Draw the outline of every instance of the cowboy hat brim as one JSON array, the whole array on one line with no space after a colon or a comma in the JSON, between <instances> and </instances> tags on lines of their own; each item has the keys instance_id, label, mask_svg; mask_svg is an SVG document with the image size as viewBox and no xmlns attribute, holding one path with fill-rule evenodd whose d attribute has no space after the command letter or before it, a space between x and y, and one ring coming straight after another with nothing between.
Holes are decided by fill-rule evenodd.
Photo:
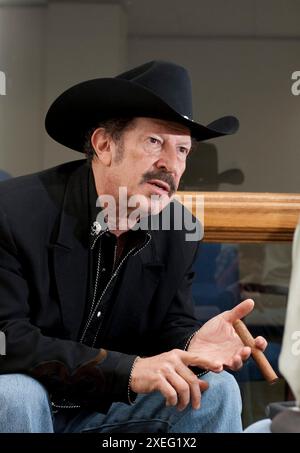
<instances>
[{"instance_id":1,"label":"cowboy hat brim","mask_svg":"<svg viewBox=\"0 0 300 453\"><path fill-rule=\"evenodd\" d=\"M53 103L48 110L45 121L45 126L49 135L60 144L77 151L82 152L88 131L102 121L109 119L127 117L127 118L142 117L157 118L177 122L190 129L192 137L198 141L202 141L221 136L233 134L238 130L239 122L234 116L223 117L205 126L196 122L177 111L150 90L134 82L118 78L99 78L80 83L63 92Z\"/></svg>"}]
</instances>

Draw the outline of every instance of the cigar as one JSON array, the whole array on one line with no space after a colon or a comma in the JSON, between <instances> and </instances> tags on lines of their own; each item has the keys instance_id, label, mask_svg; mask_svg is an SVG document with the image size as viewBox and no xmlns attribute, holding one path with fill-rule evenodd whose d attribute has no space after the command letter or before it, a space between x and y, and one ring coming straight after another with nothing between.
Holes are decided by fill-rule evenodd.
<instances>
[{"instance_id":1,"label":"cigar","mask_svg":"<svg viewBox=\"0 0 300 453\"><path fill-rule=\"evenodd\" d=\"M258 366L262 374L268 383L271 384L275 383L279 378L275 372L271 365L262 351L255 347L255 342L253 337L246 326L243 321L237 319L233 324L235 330L245 346L249 346L251 349L251 354L253 358Z\"/></svg>"}]
</instances>

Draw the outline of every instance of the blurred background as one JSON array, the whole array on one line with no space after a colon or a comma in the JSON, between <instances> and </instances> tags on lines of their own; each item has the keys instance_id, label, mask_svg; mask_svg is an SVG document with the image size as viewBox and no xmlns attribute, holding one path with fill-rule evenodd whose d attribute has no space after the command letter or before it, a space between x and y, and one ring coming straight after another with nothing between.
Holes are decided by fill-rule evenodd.
<instances>
[{"instance_id":1,"label":"blurred background","mask_svg":"<svg viewBox=\"0 0 300 453\"><path fill-rule=\"evenodd\" d=\"M63 90L76 83L91 78L113 76L132 66L154 59L170 60L188 67L192 79L194 98L194 117L205 123L225 114L235 114L240 120L241 126L238 134L230 139L222 138L211 142L215 147L214 153L210 153L211 166L207 179L219 184L220 190L298 192L298 181L300 130L299 126L300 97L292 94L292 73L300 69L300 2L296 0L107 0L81 1L55 0L0 0L0 70L6 75L6 95L0 96L0 168L15 176L35 171L80 157L76 152L65 149L47 138L43 125L44 115L49 105ZM218 178L221 173L232 169L239 169L245 177L238 173Z\"/></svg>"},{"instance_id":2,"label":"blurred background","mask_svg":"<svg viewBox=\"0 0 300 453\"><path fill-rule=\"evenodd\" d=\"M300 97L292 93L293 73L300 70L300 1L296 0L97 0L60 1L0 0L0 180L41 170L83 156L56 143L48 137L44 129L44 116L50 104L64 90L76 83L92 78L113 76L129 68L154 59L162 59L182 64L189 70L193 85L194 119L206 123L229 113L240 118L240 130L236 135L201 144L189 161L181 183L182 190L256 192L299 192ZM196 264L197 275L193 289L198 316L203 321L216 314L235 305L245 297L254 297L257 306L248 322L254 334L263 334L270 342L268 357L277 371L291 268L290 259L291 244L204 244ZM284 380L272 388L265 383L251 360L237 376L244 402L243 420L245 425L264 416L265 407L269 402L289 398L289 390Z\"/></svg>"}]
</instances>

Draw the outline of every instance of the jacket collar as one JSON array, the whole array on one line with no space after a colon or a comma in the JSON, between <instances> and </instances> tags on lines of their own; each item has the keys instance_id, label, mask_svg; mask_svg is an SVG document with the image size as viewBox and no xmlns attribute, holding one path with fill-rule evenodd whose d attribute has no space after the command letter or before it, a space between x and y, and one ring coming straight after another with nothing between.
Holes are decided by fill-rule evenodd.
<instances>
[{"instance_id":1,"label":"jacket collar","mask_svg":"<svg viewBox=\"0 0 300 453\"><path fill-rule=\"evenodd\" d=\"M63 322L66 334L71 339L76 341L84 312L85 304L87 297L88 257L88 234L89 230L88 201L88 174L89 168L84 161L72 173L68 181L65 193L58 230L58 235L53 247L54 272L56 280L59 302L60 302Z\"/></svg>"},{"instance_id":2,"label":"jacket collar","mask_svg":"<svg viewBox=\"0 0 300 453\"><path fill-rule=\"evenodd\" d=\"M70 177L66 188L61 215L56 244L71 250L80 243L82 247L87 247L88 242L89 222L89 197L88 193L89 177L89 173L90 169L88 165L85 161L81 161L82 164L78 167Z\"/></svg>"}]
</instances>

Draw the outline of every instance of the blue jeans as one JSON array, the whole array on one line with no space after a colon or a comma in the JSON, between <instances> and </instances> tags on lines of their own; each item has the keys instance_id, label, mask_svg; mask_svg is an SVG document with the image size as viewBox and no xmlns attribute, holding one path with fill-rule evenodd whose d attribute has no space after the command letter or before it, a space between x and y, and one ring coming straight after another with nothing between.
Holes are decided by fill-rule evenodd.
<instances>
[{"instance_id":1,"label":"blue jeans","mask_svg":"<svg viewBox=\"0 0 300 453\"><path fill-rule=\"evenodd\" d=\"M135 403L131 406L123 403L113 403L107 414L84 410L70 409L52 411L47 392L40 383L27 375L19 374L0 375L0 432L33 432L46 433L61 432L65 433L86 432L118 433L133 432L156 432L185 433L220 432L242 432L241 415L241 400L239 388L234 378L227 371L219 374L209 373L203 377L209 382L209 389L203 393L201 407L195 411L190 405L182 411L178 411L175 407L166 407L164 398L157 392L145 395L138 395Z\"/></svg>"}]
</instances>

